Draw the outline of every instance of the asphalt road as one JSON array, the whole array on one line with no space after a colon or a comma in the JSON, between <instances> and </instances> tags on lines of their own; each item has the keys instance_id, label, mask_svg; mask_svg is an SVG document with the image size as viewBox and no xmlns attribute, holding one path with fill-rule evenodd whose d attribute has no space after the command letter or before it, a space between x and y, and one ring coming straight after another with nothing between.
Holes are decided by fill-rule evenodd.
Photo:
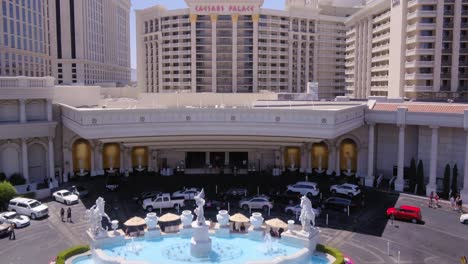
<instances>
[{"instance_id":1,"label":"asphalt road","mask_svg":"<svg viewBox=\"0 0 468 264\"><path fill-rule=\"evenodd\" d=\"M326 210L315 220L321 231L321 242L340 249L359 264L397 263L399 251L400 263L414 264L433 263L459 263L460 256L468 254L468 225L459 224L459 213L452 211L444 204L442 208L433 209L427 207L427 202L424 198L375 191L371 190L366 193L364 207L351 212L350 216L341 211ZM79 183L90 187L90 195L81 202L71 206L73 223L62 222L59 215L60 207L68 207L53 201L44 201L48 204L50 214L48 218L32 221L31 225L25 228L16 230L17 239L12 241L7 238L0 238L0 264L34 264L49 263L59 251L80 244L87 244L87 240L85 235L86 225L84 217L85 210L93 205L98 196L103 196L106 202L106 211L112 219L118 219L120 223L135 215L144 217L146 213L131 198L131 194L141 191L135 186L127 186L116 192L106 192L104 188L103 179L96 179L92 181ZM413 224L409 222L395 221L391 223L385 216L385 211L388 206L407 204L421 207L424 224ZM283 212L284 208L275 203L275 208L271 213L271 217L278 217L287 220L295 217ZM238 211L247 215L250 213L236 208L237 203L233 202L230 207L232 214ZM215 219L216 210L206 210L206 219ZM177 212L172 209L163 212ZM263 212L266 219L268 219L267 212ZM148 185L143 187L148 190ZM156 213L160 215L158 209Z\"/></svg>"}]
</instances>

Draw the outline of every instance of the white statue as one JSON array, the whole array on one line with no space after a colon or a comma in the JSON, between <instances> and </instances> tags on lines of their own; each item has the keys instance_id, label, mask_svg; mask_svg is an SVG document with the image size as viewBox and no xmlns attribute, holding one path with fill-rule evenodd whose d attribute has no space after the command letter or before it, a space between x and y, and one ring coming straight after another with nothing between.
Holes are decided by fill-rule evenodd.
<instances>
[{"instance_id":1,"label":"white statue","mask_svg":"<svg viewBox=\"0 0 468 264\"><path fill-rule=\"evenodd\" d=\"M204 194L204 190L203 189L194 197L197 207L194 211L197 217L197 222L199 226L204 225L205 225L205 221L204 212L203 206L205 205L205 201L203 198Z\"/></svg>"},{"instance_id":2,"label":"white statue","mask_svg":"<svg viewBox=\"0 0 468 264\"><path fill-rule=\"evenodd\" d=\"M102 226L102 218L105 216L110 223L111 221L108 215L104 212L105 207L105 203L104 198L100 197L96 200L96 204L91 207L90 209L86 210L85 216L89 224L89 229L90 233L96 236L98 236L103 233L107 231L107 226L105 230Z\"/></svg>"},{"instance_id":3,"label":"white statue","mask_svg":"<svg viewBox=\"0 0 468 264\"><path fill-rule=\"evenodd\" d=\"M305 196L302 196L300 205L301 207L301 213L299 219L301 221L302 227L302 232L307 233L309 233L311 227L310 222L312 222L312 226L315 226L315 214L312 208L312 204L310 200Z\"/></svg>"}]
</instances>

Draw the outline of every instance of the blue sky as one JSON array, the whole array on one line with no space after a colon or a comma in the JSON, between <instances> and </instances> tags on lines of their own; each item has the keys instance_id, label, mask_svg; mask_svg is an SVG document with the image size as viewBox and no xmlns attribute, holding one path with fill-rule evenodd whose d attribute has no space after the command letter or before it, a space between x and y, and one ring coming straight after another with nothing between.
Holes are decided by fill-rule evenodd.
<instances>
[{"instance_id":1,"label":"blue sky","mask_svg":"<svg viewBox=\"0 0 468 264\"><path fill-rule=\"evenodd\" d=\"M184 0L131 0L132 6L130 13L131 48L131 64L132 68L136 68L136 48L135 25L135 16L134 9L143 9L151 6L160 4L164 6L168 9L174 9L185 8L187 7ZM276 9L280 9L280 10L284 9L284 0L265 0L263 7L266 8Z\"/></svg>"}]
</instances>

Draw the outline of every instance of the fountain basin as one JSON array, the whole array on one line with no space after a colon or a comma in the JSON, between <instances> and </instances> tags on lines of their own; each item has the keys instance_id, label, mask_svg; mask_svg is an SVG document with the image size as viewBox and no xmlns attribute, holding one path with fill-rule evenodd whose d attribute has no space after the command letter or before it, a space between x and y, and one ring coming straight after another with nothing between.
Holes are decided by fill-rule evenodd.
<instances>
[{"instance_id":1,"label":"fountain basin","mask_svg":"<svg viewBox=\"0 0 468 264\"><path fill-rule=\"evenodd\" d=\"M311 252L306 248L293 246L280 240L275 240L274 245L274 250L267 250L264 242L251 240L245 235L232 235L226 238L221 238L214 236L210 236L212 243L212 251L207 257L201 258L193 257L190 252L190 238L183 238L176 235L165 235L157 239L136 239L130 242L129 240L103 245L94 250L92 259L80 257L75 260L70 260L69 264L121 264L125 263L154 264L180 264L187 263L206 264L210 263L239 264L285 264L289 263L306 264L326 264L333 263L334 259L330 256L324 254ZM128 250L131 243L135 243L134 247L140 250L135 252Z\"/></svg>"}]
</instances>

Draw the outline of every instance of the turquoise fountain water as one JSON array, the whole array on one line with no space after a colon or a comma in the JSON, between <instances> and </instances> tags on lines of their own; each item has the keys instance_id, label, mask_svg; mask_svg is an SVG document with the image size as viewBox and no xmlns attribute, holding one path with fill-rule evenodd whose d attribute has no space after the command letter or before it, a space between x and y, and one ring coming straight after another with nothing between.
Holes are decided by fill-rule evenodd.
<instances>
[{"instance_id":1,"label":"turquoise fountain water","mask_svg":"<svg viewBox=\"0 0 468 264\"><path fill-rule=\"evenodd\" d=\"M187 263L204 264L211 263L234 264L241 264L253 261L264 261L274 259L275 257L291 255L299 251L301 248L286 245L279 240L275 239L271 240L271 245L264 241L255 241L241 235L233 235L228 238L211 237L213 242L212 253L206 258L196 258L191 256L190 251L190 238L183 238L176 236L164 236L163 238L151 240L140 239L128 242L122 245L107 245L101 248L106 254L112 257L121 257L131 261L144 261L148 263L153 263L176 264ZM304 263L295 263L298 264L327 264L330 262L324 254L317 253ZM90 256L84 256L76 259L71 263L75 264L96 264Z\"/></svg>"}]
</instances>

